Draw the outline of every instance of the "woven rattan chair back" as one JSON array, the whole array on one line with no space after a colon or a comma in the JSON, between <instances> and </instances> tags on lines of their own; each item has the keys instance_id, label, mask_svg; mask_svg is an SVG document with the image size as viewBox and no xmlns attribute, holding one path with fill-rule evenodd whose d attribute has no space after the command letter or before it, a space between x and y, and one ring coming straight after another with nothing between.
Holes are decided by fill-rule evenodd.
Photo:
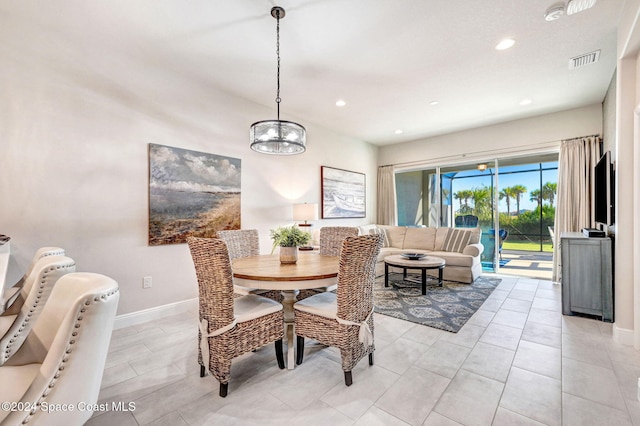
<instances>
[{"instance_id":1,"label":"woven rattan chair back","mask_svg":"<svg viewBox=\"0 0 640 426\"><path fill-rule=\"evenodd\" d=\"M319 255L335 256L339 256L343 241L350 236L358 236L358 228L354 227L322 227L320 230L319 242L320 242Z\"/></svg>"},{"instance_id":2,"label":"woven rattan chair back","mask_svg":"<svg viewBox=\"0 0 640 426\"><path fill-rule=\"evenodd\" d=\"M259 348L275 341L276 356L280 369L284 368L284 361L282 351L282 339L284 332L284 320L282 306L278 304L279 309L273 311L267 310L256 316L241 321L234 317L234 303L232 269L228 249L224 240L217 238L212 239L189 237L187 240L195 267L199 290L199 300L198 361L200 365L200 376L204 377L207 370L221 383L219 395L223 398L227 395L232 359L243 354ZM260 296L250 295L245 297L244 303L255 307L266 299ZM203 339L203 333L207 334Z\"/></svg>"},{"instance_id":3,"label":"woven rattan chair back","mask_svg":"<svg viewBox=\"0 0 640 426\"><path fill-rule=\"evenodd\" d=\"M322 315L309 308L315 304L316 309L325 310L328 314L332 310L321 307L333 297L319 295L310 297L307 301L298 302L295 306L295 330L297 337L297 363L301 364L304 357L304 338L314 339L323 344L337 347L340 351L346 387L352 385L352 370L360 359L368 355L370 366L374 362L373 357L374 347L373 289L375 278L375 264L382 244L383 236L379 234L369 235L347 237L343 242L340 255L336 301L337 307L336 318L326 315Z\"/></svg>"},{"instance_id":4,"label":"woven rattan chair back","mask_svg":"<svg viewBox=\"0 0 640 426\"><path fill-rule=\"evenodd\" d=\"M229 254L231 260L245 257L256 256L260 254L259 241L259 234L257 229L248 229L246 230L226 230L217 232L217 236L226 243Z\"/></svg>"},{"instance_id":5,"label":"woven rattan chair back","mask_svg":"<svg viewBox=\"0 0 640 426\"><path fill-rule=\"evenodd\" d=\"M194 264L199 288L199 321L206 319L211 329L218 329L231 324L234 318L233 311L233 284L232 273L229 255L226 243L220 239L216 239L189 237L187 240Z\"/></svg>"},{"instance_id":6,"label":"woven rattan chair back","mask_svg":"<svg viewBox=\"0 0 640 426\"><path fill-rule=\"evenodd\" d=\"M338 277L337 300L337 313L339 318L355 322L362 322L373 309L373 291L375 279L375 268L378 254L382 245L382 235L375 234L356 237L347 237L343 243L340 258Z\"/></svg>"}]
</instances>

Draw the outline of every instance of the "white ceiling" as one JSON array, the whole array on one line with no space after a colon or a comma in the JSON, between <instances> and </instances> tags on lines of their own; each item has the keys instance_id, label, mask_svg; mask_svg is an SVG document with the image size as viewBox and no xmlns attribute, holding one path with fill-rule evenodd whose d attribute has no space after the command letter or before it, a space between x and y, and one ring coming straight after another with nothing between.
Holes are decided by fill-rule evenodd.
<instances>
[{"instance_id":1,"label":"white ceiling","mask_svg":"<svg viewBox=\"0 0 640 426\"><path fill-rule=\"evenodd\" d=\"M0 22L25 22L86 46L85 61L93 58L98 68L102 55L119 55L123 68L110 70L115 78L137 79L141 84L161 77L163 73L181 73L205 86L212 86L274 109L272 117L247 117L249 122L275 118L275 21L269 11L276 3L286 9L286 17L281 20L281 118L321 125L347 135L379 145L413 140L449 132L584 106L602 101L616 66L616 28L624 0L599 0L593 9L551 22L544 21L544 12L557 1L526 0L457 1L447 0L215 0L115 0L107 2L88 2L84 0L54 0L46 2L30 0L0 4ZM569 58L601 49L600 62L570 71ZM502 52L493 48L505 37L515 38L515 46ZM341 108L334 106L337 99L344 99L348 104ZM529 106L518 105L525 97L534 100ZM158 71L152 76L148 72L150 66ZM136 76L136 69L147 71ZM393 132L402 128L401 136Z\"/></svg>"}]
</instances>

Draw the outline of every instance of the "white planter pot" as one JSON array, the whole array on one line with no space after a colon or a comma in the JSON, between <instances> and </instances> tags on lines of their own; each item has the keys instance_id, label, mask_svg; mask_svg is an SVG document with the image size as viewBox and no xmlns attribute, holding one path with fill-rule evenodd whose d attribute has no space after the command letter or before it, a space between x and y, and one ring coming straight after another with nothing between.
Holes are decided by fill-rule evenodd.
<instances>
[{"instance_id":1,"label":"white planter pot","mask_svg":"<svg viewBox=\"0 0 640 426\"><path fill-rule=\"evenodd\" d=\"M284 264L289 264L296 263L298 256L298 247L280 247L279 250L280 258L280 262Z\"/></svg>"}]
</instances>

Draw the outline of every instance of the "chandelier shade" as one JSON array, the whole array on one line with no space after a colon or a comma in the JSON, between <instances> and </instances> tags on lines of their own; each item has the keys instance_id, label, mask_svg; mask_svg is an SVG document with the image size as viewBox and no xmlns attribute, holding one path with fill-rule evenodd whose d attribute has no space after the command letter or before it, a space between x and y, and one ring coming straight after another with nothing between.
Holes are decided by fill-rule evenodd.
<instances>
[{"instance_id":1,"label":"chandelier shade","mask_svg":"<svg viewBox=\"0 0 640 426\"><path fill-rule=\"evenodd\" d=\"M294 122L279 120L264 120L252 124L250 130L251 149L257 152L275 155L292 155L304 152L306 148L306 129L301 125Z\"/></svg>"},{"instance_id":2,"label":"chandelier shade","mask_svg":"<svg viewBox=\"0 0 640 426\"><path fill-rule=\"evenodd\" d=\"M303 126L295 122L280 120L280 101L281 103L280 91L280 19L285 17L285 10L278 6L271 8L271 15L277 20L276 31L277 77L277 92L276 96L277 114L277 120L264 120L253 123L250 128L250 146L252 150L261 153L275 155L292 155L302 153L306 150L306 131Z\"/></svg>"}]
</instances>

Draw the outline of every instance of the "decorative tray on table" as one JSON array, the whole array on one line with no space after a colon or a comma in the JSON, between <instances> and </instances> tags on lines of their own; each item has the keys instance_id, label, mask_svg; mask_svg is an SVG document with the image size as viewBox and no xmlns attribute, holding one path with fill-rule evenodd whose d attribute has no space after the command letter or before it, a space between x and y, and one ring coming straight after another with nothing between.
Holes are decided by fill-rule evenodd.
<instances>
[{"instance_id":1,"label":"decorative tray on table","mask_svg":"<svg viewBox=\"0 0 640 426\"><path fill-rule=\"evenodd\" d=\"M411 260L419 260L427 256L426 255L425 253L402 253L401 256L406 259Z\"/></svg>"}]
</instances>

